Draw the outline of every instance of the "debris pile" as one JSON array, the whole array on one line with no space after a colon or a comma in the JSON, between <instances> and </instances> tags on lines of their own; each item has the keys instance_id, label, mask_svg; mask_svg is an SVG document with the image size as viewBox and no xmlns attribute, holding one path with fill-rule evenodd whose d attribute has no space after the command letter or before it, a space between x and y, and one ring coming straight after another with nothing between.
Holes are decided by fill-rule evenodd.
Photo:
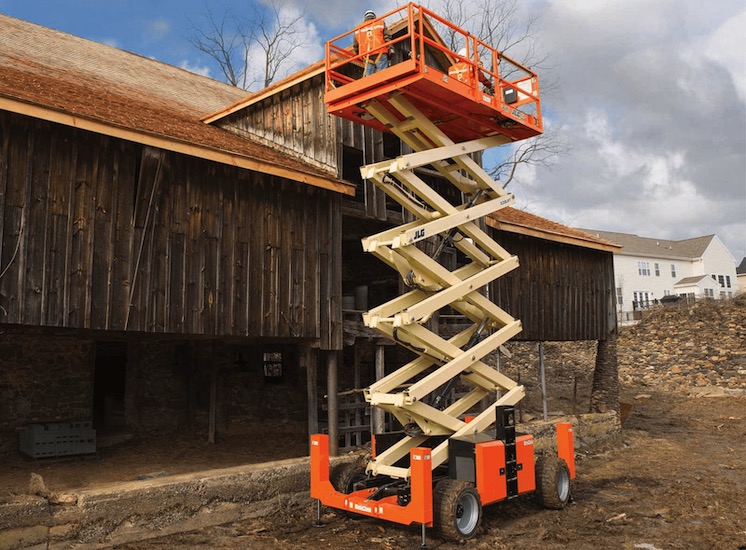
<instances>
[{"instance_id":1,"label":"debris pile","mask_svg":"<svg viewBox=\"0 0 746 550\"><path fill-rule=\"evenodd\" d=\"M653 387L657 389L700 393L702 389L715 387L734 394L746 394L746 293L731 299L721 300L708 300L671 307L659 307L637 325L621 328L618 346L619 377L623 385L637 387Z\"/></svg>"}]
</instances>

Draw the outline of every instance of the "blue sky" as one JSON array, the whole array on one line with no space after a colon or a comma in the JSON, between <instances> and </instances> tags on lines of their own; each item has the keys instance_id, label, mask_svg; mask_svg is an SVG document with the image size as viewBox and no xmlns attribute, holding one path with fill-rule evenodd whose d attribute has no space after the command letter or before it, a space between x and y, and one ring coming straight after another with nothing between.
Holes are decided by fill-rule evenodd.
<instances>
[{"instance_id":1,"label":"blue sky","mask_svg":"<svg viewBox=\"0 0 746 550\"><path fill-rule=\"evenodd\" d=\"M660 239L683 239L716 233L739 263L746 254L746 32L746 4L741 0L713 0L705 6L698 0L500 0L516 4L518 17L538 16L535 31L536 42L550 57L541 76L554 85L542 96L546 125L561 134L572 149L549 165L522 169L510 187L520 208L570 226L628 233ZM202 23L208 2L200 0L0 0L2 13L218 78L220 70L188 42L194 26ZM385 0L372 5L362 0L282 0L283 7L306 7L305 28L310 44L295 58L296 68L320 59L324 41L354 26L368 7L385 11L399 4ZM245 13L250 1L209 0L212 12L222 14L227 7ZM486 0L475 0L463 4L470 7ZM437 0L428 3L437 11Z\"/></svg>"}]
</instances>

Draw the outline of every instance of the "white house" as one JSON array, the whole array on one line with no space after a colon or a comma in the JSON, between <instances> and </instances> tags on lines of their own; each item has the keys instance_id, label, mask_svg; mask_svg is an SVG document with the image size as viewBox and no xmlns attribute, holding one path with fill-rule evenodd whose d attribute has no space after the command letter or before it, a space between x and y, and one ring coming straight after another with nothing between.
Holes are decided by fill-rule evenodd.
<instances>
[{"instance_id":1,"label":"white house","mask_svg":"<svg viewBox=\"0 0 746 550\"><path fill-rule=\"evenodd\" d=\"M738 287L739 292L743 293L746 292L746 257L744 257L738 267L736 268Z\"/></svg>"},{"instance_id":2,"label":"white house","mask_svg":"<svg viewBox=\"0 0 746 550\"><path fill-rule=\"evenodd\" d=\"M720 299L734 296L738 290L735 259L716 235L711 235L678 241L641 237L637 235L587 229L583 229L585 232L621 245L622 249L614 254L614 265L619 321L623 323L641 318L641 311L660 302L666 296L676 296L690 299L709 298Z\"/></svg>"}]
</instances>

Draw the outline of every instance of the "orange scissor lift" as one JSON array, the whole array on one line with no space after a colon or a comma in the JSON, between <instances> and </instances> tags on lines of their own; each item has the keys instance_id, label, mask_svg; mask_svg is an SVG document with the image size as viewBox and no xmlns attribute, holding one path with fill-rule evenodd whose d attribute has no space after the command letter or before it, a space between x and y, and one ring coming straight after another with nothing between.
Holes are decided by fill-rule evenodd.
<instances>
[{"instance_id":1,"label":"orange scissor lift","mask_svg":"<svg viewBox=\"0 0 746 550\"><path fill-rule=\"evenodd\" d=\"M426 527L434 527L444 539L470 539L477 531L484 505L536 491L545 507L562 508L570 499L570 480L575 477L573 433L570 423L557 423L557 452L535 458L533 436L515 434L514 406L524 395L524 388L481 361L521 330L521 323L488 299L479 289L518 266L518 261L478 226L479 219L515 201L471 156L486 149L539 135L542 131L538 78L536 74L425 8L410 3L373 21L384 21L393 35L387 49L393 59L387 68L363 77L367 52L356 53L349 48L355 29L330 41L326 47L326 104L330 113L397 136L414 152L360 168L364 178L369 179L411 214L414 221L363 239L363 248L399 272L410 291L363 314L365 324L415 353L417 358L365 389L366 401L393 415L405 429L393 434L373 434L372 458L365 466L342 462L330 471L328 435L318 434L311 436L311 496L322 504L349 512L405 524L421 524L424 547ZM471 321L469 327L447 340L425 327L433 315L448 306ZM417 174L420 167L433 168L460 191L464 204L453 205ZM456 247L468 262L451 271L438 261L445 245ZM461 81L449 76L449 66L464 63L472 77ZM435 254L427 255L417 244L429 238L437 244ZM463 57L446 46L441 37L467 48ZM452 401L448 398L457 383L467 391ZM480 412L471 413L485 398L496 400Z\"/></svg>"}]
</instances>

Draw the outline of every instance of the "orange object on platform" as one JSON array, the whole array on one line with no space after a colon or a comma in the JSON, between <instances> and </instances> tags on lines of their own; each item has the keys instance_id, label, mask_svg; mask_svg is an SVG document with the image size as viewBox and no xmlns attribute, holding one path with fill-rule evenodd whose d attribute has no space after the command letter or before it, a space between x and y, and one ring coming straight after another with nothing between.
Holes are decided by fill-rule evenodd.
<instances>
[{"instance_id":1,"label":"orange object on platform","mask_svg":"<svg viewBox=\"0 0 746 550\"><path fill-rule=\"evenodd\" d=\"M538 76L533 71L499 52L477 38L423 7L411 3L373 20L387 24L393 38L387 45L394 53L389 67L363 77L364 55L355 53L350 47L355 33L354 29L326 43L326 86L325 101L329 113L384 131L389 129L364 110L366 103L376 99L385 106L391 94L401 94L456 143L498 134L508 136L515 141L542 134ZM469 79L465 82L449 76L449 68L457 63L465 65L471 74L478 74L484 77ZM448 48L440 36L446 33L464 45L467 53L463 58Z\"/></svg>"}]
</instances>

